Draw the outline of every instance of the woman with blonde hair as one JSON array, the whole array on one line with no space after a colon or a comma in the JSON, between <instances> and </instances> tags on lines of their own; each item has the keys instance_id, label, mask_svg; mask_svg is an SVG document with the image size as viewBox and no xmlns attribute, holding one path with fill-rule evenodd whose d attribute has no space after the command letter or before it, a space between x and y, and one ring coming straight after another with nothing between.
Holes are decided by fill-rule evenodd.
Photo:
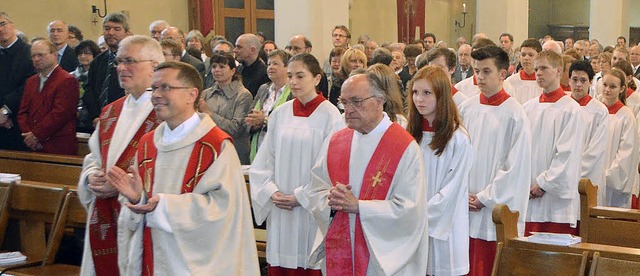
<instances>
[{"instance_id":1,"label":"woman with blonde hair","mask_svg":"<svg viewBox=\"0 0 640 276\"><path fill-rule=\"evenodd\" d=\"M385 93L385 102L383 107L392 122L396 122L406 129L408 123L403 111L402 98L400 88L399 78L397 74L395 74L389 66L382 64L375 64L365 70L365 74L371 77L376 81L378 85Z\"/></svg>"},{"instance_id":2,"label":"woman with blonde hair","mask_svg":"<svg viewBox=\"0 0 640 276\"><path fill-rule=\"evenodd\" d=\"M469 219L468 196L469 174L472 164L472 149L467 131L463 127L451 93L451 84L449 78L441 68L434 66L426 66L419 70L408 84L409 98L409 121L407 129L420 145L423 153L427 181L429 240L429 249L427 271L427 275L464 275L469 273Z\"/></svg>"}]
</instances>

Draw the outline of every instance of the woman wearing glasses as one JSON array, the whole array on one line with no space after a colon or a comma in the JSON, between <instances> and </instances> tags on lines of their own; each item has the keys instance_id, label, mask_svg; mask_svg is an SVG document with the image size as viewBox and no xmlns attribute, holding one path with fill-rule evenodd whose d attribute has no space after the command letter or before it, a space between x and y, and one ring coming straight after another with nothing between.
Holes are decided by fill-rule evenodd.
<instances>
[{"instance_id":1,"label":"woman wearing glasses","mask_svg":"<svg viewBox=\"0 0 640 276\"><path fill-rule=\"evenodd\" d=\"M418 71L408 84L409 98L409 121L407 129L420 145L423 152L427 182L428 207L429 247L427 275L463 275L469 273L469 231L468 186L472 157L472 150L468 135L462 124L455 104L451 95L451 83L444 71L438 67L432 66L426 66Z\"/></svg>"},{"instance_id":2,"label":"woman wearing glasses","mask_svg":"<svg viewBox=\"0 0 640 276\"><path fill-rule=\"evenodd\" d=\"M311 252L318 226L310 213L303 208L308 204L301 187L311 181L311 170L325 140L336 130L343 126L339 110L317 92L316 86L320 83L322 70L317 60L311 54L303 53L295 56L289 60L287 71L290 89L295 99L281 105L271 113L267 124L268 128L265 138L259 149L249 172L250 176L251 195L256 223L261 224L267 220L267 261L269 265L269 275L321 275L320 266L309 266L306 261Z\"/></svg>"},{"instance_id":3,"label":"woman wearing glasses","mask_svg":"<svg viewBox=\"0 0 640 276\"><path fill-rule=\"evenodd\" d=\"M211 58L211 72L215 81L212 87L203 91L201 97L198 107L199 112L208 114L216 124L218 126L232 137L240 160L243 165L249 165L249 134L244 119L251 108L252 100L252 95L242 84L241 77L236 71L236 64L234 58L228 53L214 54Z\"/></svg>"}]
</instances>

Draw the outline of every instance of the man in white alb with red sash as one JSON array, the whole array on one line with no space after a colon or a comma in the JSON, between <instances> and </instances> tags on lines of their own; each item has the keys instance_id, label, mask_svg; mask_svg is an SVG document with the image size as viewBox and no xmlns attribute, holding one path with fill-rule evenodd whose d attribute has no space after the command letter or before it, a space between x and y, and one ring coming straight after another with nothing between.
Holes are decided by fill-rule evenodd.
<instances>
[{"instance_id":1,"label":"man in white alb with red sash","mask_svg":"<svg viewBox=\"0 0 640 276\"><path fill-rule=\"evenodd\" d=\"M326 143L317 162L312 171L313 181L303 189L309 198L310 208L324 237L317 237L310 263L322 263L324 275L425 275L428 257L427 201L423 162L418 145L404 129L391 121L383 111L384 95L381 89L365 75L357 75L348 79L342 86L341 100L345 108L345 119L348 127L334 134Z\"/></svg>"},{"instance_id":2,"label":"man in white alb with red sash","mask_svg":"<svg viewBox=\"0 0 640 276\"><path fill-rule=\"evenodd\" d=\"M88 143L91 152L84 159L83 168L78 185L80 199L88 209L88 218L85 237L81 275L118 275L117 222L120 205L117 192L105 177L106 168L117 166L124 169L128 168L135 156L138 142L141 137L159 124L150 100L151 94L150 89L154 67L165 60L158 42L146 36L132 36L124 39L120 44L116 57L118 77L121 86L129 94L104 107L100 115L98 124Z\"/></svg>"},{"instance_id":3,"label":"man in white alb with red sash","mask_svg":"<svg viewBox=\"0 0 640 276\"><path fill-rule=\"evenodd\" d=\"M202 79L195 68L186 63L171 61L160 64L155 70L152 86L153 91L152 100L157 116L164 121L158 128L142 137L137 151L137 164L129 168L130 173L116 166L109 169L107 177L123 197L123 205L118 222L118 247L121 260L119 267L122 275L239 275L259 275L258 262L249 201L239 159L230 136L220 129L207 115L194 112L202 86Z\"/></svg>"}]
</instances>

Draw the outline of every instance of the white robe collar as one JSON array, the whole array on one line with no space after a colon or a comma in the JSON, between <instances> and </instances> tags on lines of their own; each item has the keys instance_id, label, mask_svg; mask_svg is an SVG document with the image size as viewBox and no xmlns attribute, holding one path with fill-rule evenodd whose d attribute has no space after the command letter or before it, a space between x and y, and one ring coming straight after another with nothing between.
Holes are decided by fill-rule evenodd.
<instances>
[{"instance_id":1,"label":"white robe collar","mask_svg":"<svg viewBox=\"0 0 640 276\"><path fill-rule=\"evenodd\" d=\"M172 131L169 127L165 127L163 131L162 142L165 144L170 144L181 140L185 137L199 124L201 120L197 113L194 113L192 116L173 130Z\"/></svg>"}]
</instances>

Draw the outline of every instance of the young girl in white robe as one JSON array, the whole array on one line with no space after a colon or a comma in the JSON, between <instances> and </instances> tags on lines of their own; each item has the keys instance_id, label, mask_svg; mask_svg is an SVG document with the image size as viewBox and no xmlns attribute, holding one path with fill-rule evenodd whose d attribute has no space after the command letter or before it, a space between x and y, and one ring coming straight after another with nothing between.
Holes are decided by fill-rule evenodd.
<instances>
[{"instance_id":1,"label":"young girl in white robe","mask_svg":"<svg viewBox=\"0 0 640 276\"><path fill-rule=\"evenodd\" d=\"M455 104L452 97L450 80L441 68L433 66L426 66L418 71L408 85L409 97L409 123L407 129L415 137L423 152L427 182L429 233L429 253L427 271L427 275L463 275L469 273L469 221L468 194L469 174L472 163L472 149L467 132L463 127Z\"/></svg>"},{"instance_id":2,"label":"young girl in white robe","mask_svg":"<svg viewBox=\"0 0 640 276\"><path fill-rule=\"evenodd\" d=\"M609 111L609 129L608 150L605 173L606 177L606 187L605 206L621 207L626 208L630 208L632 188L637 180L637 167L638 163L637 142L637 128L635 116L630 108L624 106L627 87L625 73L615 67L604 74L602 83L604 88L602 95L603 102L607 107Z\"/></svg>"}]
</instances>

